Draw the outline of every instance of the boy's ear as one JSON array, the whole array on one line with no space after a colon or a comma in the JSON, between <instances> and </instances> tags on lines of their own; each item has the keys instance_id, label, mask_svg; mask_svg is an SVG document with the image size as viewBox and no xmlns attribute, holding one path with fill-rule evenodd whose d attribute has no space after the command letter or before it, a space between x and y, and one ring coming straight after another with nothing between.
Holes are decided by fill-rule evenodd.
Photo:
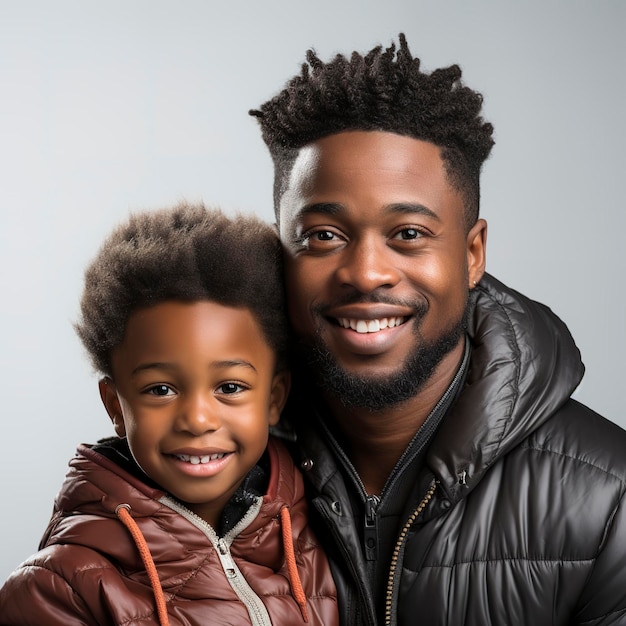
<instances>
[{"instance_id":1,"label":"boy's ear","mask_svg":"<svg viewBox=\"0 0 626 626\"><path fill-rule=\"evenodd\" d=\"M114 426L116 434L121 438L126 436L125 426L122 412L115 384L112 379L108 377L104 377L99 382L99 386L100 396L104 406Z\"/></svg>"},{"instance_id":2,"label":"boy's ear","mask_svg":"<svg viewBox=\"0 0 626 626\"><path fill-rule=\"evenodd\" d=\"M291 384L291 374L287 369L276 374L273 379L270 397L269 416L269 425L274 426L278 423L282 410L286 404Z\"/></svg>"}]
</instances>

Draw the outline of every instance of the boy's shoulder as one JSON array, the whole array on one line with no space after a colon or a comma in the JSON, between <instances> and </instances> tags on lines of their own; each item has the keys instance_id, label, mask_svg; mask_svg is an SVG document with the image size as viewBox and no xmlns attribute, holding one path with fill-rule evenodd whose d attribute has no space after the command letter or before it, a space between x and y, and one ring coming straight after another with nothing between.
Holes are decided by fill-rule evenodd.
<instances>
[{"instance_id":1,"label":"boy's shoulder","mask_svg":"<svg viewBox=\"0 0 626 626\"><path fill-rule=\"evenodd\" d=\"M19 624L49 623L54 610L54 620L63 621L62 616L67 615L67 623L74 622L84 612L84 623L91 622L95 613L93 604L99 603L95 590L100 589L104 583L110 589L122 586L121 574L114 564L98 551L82 545L74 543L49 545L31 556L12 572L0 590L0 613L2 617L2 623ZM88 589L95 591L90 596Z\"/></svg>"},{"instance_id":2,"label":"boy's shoulder","mask_svg":"<svg viewBox=\"0 0 626 626\"><path fill-rule=\"evenodd\" d=\"M269 437L267 449L272 464L272 468L279 467L285 470L292 468L297 469L296 462L297 456L295 444L295 438L292 438L291 431L276 430L273 428Z\"/></svg>"}]
</instances>

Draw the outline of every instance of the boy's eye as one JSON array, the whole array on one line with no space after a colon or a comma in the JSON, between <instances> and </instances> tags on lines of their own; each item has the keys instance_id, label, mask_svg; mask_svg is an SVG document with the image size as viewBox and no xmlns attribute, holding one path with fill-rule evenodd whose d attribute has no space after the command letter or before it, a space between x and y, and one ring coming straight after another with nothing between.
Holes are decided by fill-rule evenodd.
<instances>
[{"instance_id":1,"label":"boy's eye","mask_svg":"<svg viewBox=\"0 0 626 626\"><path fill-rule=\"evenodd\" d=\"M218 393L227 394L232 394L240 392L245 390L244 386L232 382L222 384L218 388Z\"/></svg>"},{"instance_id":2,"label":"boy's eye","mask_svg":"<svg viewBox=\"0 0 626 626\"><path fill-rule=\"evenodd\" d=\"M154 386L147 390L147 393L157 396L166 396L174 394L172 388L167 385L163 384L159 384Z\"/></svg>"},{"instance_id":3,"label":"boy's eye","mask_svg":"<svg viewBox=\"0 0 626 626\"><path fill-rule=\"evenodd\" d=\"M309 238L315 239L321 241L331 241L335 236L333 232L327 230L323 230L310 234Z\"/></svg>"}]
</instances>

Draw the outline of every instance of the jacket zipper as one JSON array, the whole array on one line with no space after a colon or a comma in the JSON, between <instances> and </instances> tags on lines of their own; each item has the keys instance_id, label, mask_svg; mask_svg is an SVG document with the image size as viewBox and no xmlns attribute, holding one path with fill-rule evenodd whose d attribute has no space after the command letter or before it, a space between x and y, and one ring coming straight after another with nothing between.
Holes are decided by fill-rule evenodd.
<instances>
[{"instance_id":1,"label":"jacket zipper","mask_svg":"<svg viewBox=\"0 0 626 626\"><path fill-rule=\"evenodd\" d=\"M365 509L364 522L364 547L366 560L376 560L378 551L378 521L377 512L381 501L381 497L377 495L369 495L359 475L351 461L336 441L334 437L322 419L318 421L326 432L327 438L333 448L336 455L343 463L348 470L348 474L360 495L364 503Z\"/></svg>"},{"instance_id":2,"label":"jacket zipper","mask_svg":"<svg viewBox=\"0 0 626 626\"><path fill-rule=\"evenodd\" d=\"M226 577L229 583L246 608L253 626L271 626L272 624L266 608L262 601L250 586L233 559L230 550L230 546L239 534L248 527L257 516L260 510L262 502L262 497L258 497L244 516L224 537L220 538L212 527L201 518L178 502L167 496L163 496L159 501L179 513L205 534L215 548Z\"/></svg>"},{"instance_id":3,"label":"jacket zipper","mask_svg":"<svg viewBox=\"0 0 626 626\"><path fill-rule=\"evenodd\" d=\"M328 528L330 528L335 540L335 543L339 548L348 565L354 580L359 580L358 574L354 567L353 561L351 557L351 553L346 549L341 533L337 531L333 516L328 511L325 501L323 500L314 503L320 514L325 520ZM354 625L363 626L364 623L360 616L360 608L357 606L355 613L350 616L353 620ZM363 595L363 585L358 583L357 587L358 593L366 608L368 605L368 601ZM376 624L368 610L366 611L369 617L367 624Z\"/></svg>"},{"instance_id":4,"label":"jacket zipper","mask_svg":"<svg viewBox=\"0 0 626 626\"><path fill-rule=\"evenodd\" d=\"M366 499L365 506L364 534L365 554L366 560L376 560L378 552L378 523L377 510L381 500L379 496L375 495L368 495Z\"/></svg>"},{"instance_id":5,"label":"jacket zipper","mask_svg":"<svg viewBox=\"0 0 626 626\"><path fill-rule=\"evenodd\" d=\"M402 551L410 529L420 515L433 497L437 487L437 482L433 480L427 493L412 514L408 519L400 533L392 554L390 570L385 600L385 626L390 626L392 622L393 603L394 589L396 585L396 572Z\"/></svg>"},{"instance_id":6,"label":"jacket zipper","mask_svg":"<svg viewBox=\"0 0 626 626\"><path fill-rule=\"evenodd\" d=\"M257 595L256 595L247 582L231 556L229 545L223 538L220 538L216 547L219 558L227 578L233 589L247 609L251 622L252 626L271 626L271 621L265 606Z\"/></svg>"}]
</instances>

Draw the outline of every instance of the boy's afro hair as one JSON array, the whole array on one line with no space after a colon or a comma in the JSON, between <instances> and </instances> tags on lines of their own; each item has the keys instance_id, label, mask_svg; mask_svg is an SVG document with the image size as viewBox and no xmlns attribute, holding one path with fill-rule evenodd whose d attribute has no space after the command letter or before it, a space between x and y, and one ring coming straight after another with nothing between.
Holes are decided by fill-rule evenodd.
<instances>
[{"instance_id":1,"label":"boy's afro hair","mask_svg":"<svg viewBox=\"0 0 626 626\"><path fill-rule=\"evenodd\" d=\"M227 306L250 309L277 357L277 366L282 368L287 348L287 326L283 285L281 248L274 228L253 216L229 218L218 209L209 210L202 205L181 204L173 208L137 213L115 229L105 241L96 257L86 270L80 321L74 325L96 369L103 374L111 376L110 352L123 341L127 320L135 310L169 300L177 300L189 302L208 300Z\"/></svg>"}]
</instances>

